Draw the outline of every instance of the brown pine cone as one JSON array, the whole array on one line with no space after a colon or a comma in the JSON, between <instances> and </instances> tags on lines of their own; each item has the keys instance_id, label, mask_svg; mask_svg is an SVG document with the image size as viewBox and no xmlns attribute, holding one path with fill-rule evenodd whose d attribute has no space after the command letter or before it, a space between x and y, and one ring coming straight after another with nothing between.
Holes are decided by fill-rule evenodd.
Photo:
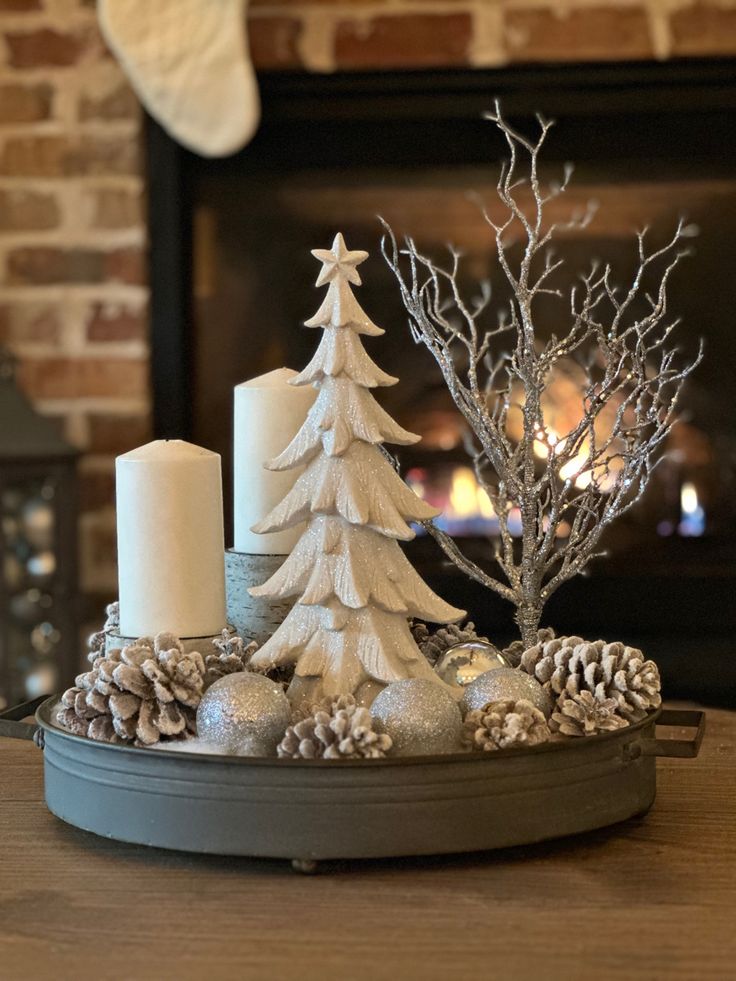
<instances>
[{"instance_id":1,"label":"brown pine cone","mask_svg":"<svg viewBox=\"0 0 736 981\"><path fill-rule=\"evenodd\" d=\"M514 641L501 652L512 667L518 667L521 661L522 655L527 648L523 641L521 639ZM540 628L537 633L537 644L541 644L546 642L555 638L555 631L551 628Z\"/></svg>"},{"instance_id":2,"label":"brown pine cone","mask_svg":"<svg viewBox=\"0 0 736 981\"><path fill-rule=\"evenodd\" d=\"M84 736L99 741L116 743L122 741L115 732L110 715L100 715L91 720L79 717L72 708L61 708L57 715L57 719L62 726L74 734Z\"/></svg>"},{"instance_id":3,"label":"brown pine cone","mask_svg":"<svg viewBox=\"0 0 736 981\"><path fill-rule=\"evenodd\" d=\"M186 652L180 640L170 633L159 633L155 639L154 644L155 657L146 659L141 665L140 671L152 684L155 698L163 704L177 702L184 706L197 708L203 692L205 668L204 661L199 652Z\"/></svg>"},{"instance_id":4,"label":"brown pine cone","mask_svg":"<svg viewBox=\"0 0 736 981\"><path fill-rule=\"evenodd\" d=\"M88 649L89 647L88 659L92 664L98 656L104 656L106 651L106 644L108 632L119 629L119 603L116 601L106 606L106 619L102 629L91 634L88 640Z\"/></svg>"},{"instance_id":5,"label":"brown pine cone","mask_svg":"<svg viewBox=\"0 0 736 981\"><path fill-rule=\"evenodd\" d=\"M372 727L372 719L368 709L358 706L353 696L343 695L334 700L328 700L313 708L312 713L300 719L287 728L285 735L278 747L278 755L283 758L324 759L376 758L384 757L391 748L392 740L388 735L376 733Z\"/></svg>"},{"instance_id":6,"label":"brown pine cone","mask_svg":"<svg viewBox=\"0 0 736 981\"><path fill-rule=\"evenodd\" d=\"M113 727L108 695L103 693L95 686L99 680L99 670L93 667L93 670L79 675L75 680L75 686L64 692L61 699L62 706L56 716L59 723L73 733L100 741L119 742ZM104 660L98 656L98 662Z\"/></svg>"},{"instance_id":7,"label":"brown pine cone","mask_svg":"<svg viewBox=\"0 0 736 981\"><path fill-rule=\"evenodd\" d=\"M443 654L451 647L457 644L472 641L490 643L488 638L477 635L473 622L469 621L463 625L451 624L430 632L426 624L420 620L411 624L412 634L417 645L431 665L435 665Z\"/></svg>"},{"instance_id":8,"label":"brown pine cone","mask_svg":"<svg viewBox=\"0 0 736 981\"><path fill-rule=\"evenodd\" d=\"M547 741L550 736L550 730L543 713L527 700L515 700L511 699L491 702L482 709L469 712L465 718L463 739L464 743L474 749L486 751L537 745Z\"/></svg>"},{"instance_id":9,"label":"brown pine cone","mask_svg":"<svg viewBox=\"0 0 736 981\"><path fill-rule=\"evenodd\" d=\"M212 642L217 652L206 655L205 660L205 689L216 681L227 675L248 670L248 661L258 648L258 644L254 640L247 644L241 637L225 628L219 638L213 638Z\"/></svg>"},{"instance_id":10,"label":"brown pine cone","mask_svg":"<svg viewBox=\"0 0 736 981\"><path fill-rule=\"evenodd\" d=\"M561 694L550 718L549 727L552 732L571 737L589 736L606 731L611 731L628 726L629 722L618 713L618 702L613 698L598 699L589 691L585 690L573 695Z\"/></svg>"},{"instance_id":11,"label":"brown pine cone","mask_svg":"<svg viewBox=\"0 0 736 981\"><path fill-rule=\"evenodd\" d=\"M589 643L578 636L553 639L536 645L523 653L520 667L535 677L554 697L564 693L573 696L587 690L599 701L613 699L621 716L631 722L641 720L648 711L657 708L661 703L659 671L655 663L645 659L641 651L618 642L608 644L601 640Z\"/></svg>"},{"instance_id":12,"label":"brown pine cone","mask_svg":"<svg viewBox=\"0 0 736 981\"><path fill-rule=\"evenodd\" d=\"M64 693L58 721L71 731L99 741L132 742L138 745L151 745L164 738L183 738L194 733L196 712L204 687L204 662L199 652L185 652L179 639L168 633L160 633L155 639L141 638L123 648L95 658L91 670L75 678L75 686Z\"/></svg>"}]
</instances>

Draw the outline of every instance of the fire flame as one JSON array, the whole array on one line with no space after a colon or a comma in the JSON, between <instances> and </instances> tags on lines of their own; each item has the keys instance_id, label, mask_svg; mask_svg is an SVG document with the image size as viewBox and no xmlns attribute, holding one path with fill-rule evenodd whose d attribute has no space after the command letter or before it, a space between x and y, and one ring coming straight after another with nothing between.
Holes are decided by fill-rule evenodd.
<instances>
[{"instance_id":1,"label":"fire flame","mask_svg":"<svg viewBox=\"0 0 736 981\"><path fill-rule=\"evenodd\" d=\"M699 507L699 501L696 487L690 482L685 482L681 488L681 510L683 515L692 515L696 513Z\"/></svg>"},{"instance_id":2,"label":"fire flame","mask_svg":"<svg viewBox=\"0 0 736 981\"><path fill-rule=\"evenodd\" d=\"M678 526L678 533L684 537L700 537L704 535L706 530L706 517L704 508L700 502L697 490L694 484L690 482L684 482L681 487L680 494L680 501L681 519Z\"/></svg>"},{"instance_id":3,"label":"fire flame","mask_svg":"<svg viewBox=\"0 0 736 981\"><path fill-rule=\"evenodd\" d=\"M474 473L469 467L458 467L453 471L447 511L448 516L461 519L473 517L479 515L485 518L493 518L495 514L491 503L485 491L480 486Z\"/></svg>"}]
</instances>

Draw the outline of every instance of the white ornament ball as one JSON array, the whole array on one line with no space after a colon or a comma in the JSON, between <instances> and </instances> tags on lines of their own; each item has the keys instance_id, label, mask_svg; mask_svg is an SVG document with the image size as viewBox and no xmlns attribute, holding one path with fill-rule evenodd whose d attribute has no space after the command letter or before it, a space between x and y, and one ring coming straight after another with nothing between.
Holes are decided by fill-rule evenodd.
<instances>
[{"instance_id":1,"label":"white ornament ball","mask_svg":"<svg viewBox=\"0 0 736 981\"><path fill-rule=\"evenodd\" d=\"M249 672L238 672L223 677L210 686L203 696L197 711L197 735L203 741L221 747L223 752L233 755L262 757L275 756L277 746L291 720L291 706L281 686L265 676Z\"/></svg>"},{"instance_id":2,"label":"white ornament ball","mask_svg":"<svg viewBox=\"0 0 736 981\"><path fill-rule=\"evenodd\" d=\"M464 688L479 676L488 671L509 666L509 662L493 645L482 641L469 641L456 644L449 648L441 657L435 666L435 671L445 683L457 687Z\"/></svg>"},{"instance_id":3,"label":"white ornament ball","mask_svg":"<svg viewBox=\"0 0 736 981\"><path fill-rule=\"evenodd\" d=\"M395 681L377 695L370 708L376 730L388 734L393 742L392 755L405 756L431 755L457 752L461 751L462 717L455 699L449 689L435 681L422 678Z\"/></svg>"},{"instance_id":4,"label":"white ornament ball","mask_svg":"<svg viewBox=\"0 0 736 981\"><path fill-rule=\"evenodd\" d=\"M552 709L552 702L547 692L537 680L520 669L508 667L489 671L479 676L464 689L462 708L465 712L484 708L489 702L509 699L518 700L527 699L549 719Z\"/></svg>"}]
</instances>

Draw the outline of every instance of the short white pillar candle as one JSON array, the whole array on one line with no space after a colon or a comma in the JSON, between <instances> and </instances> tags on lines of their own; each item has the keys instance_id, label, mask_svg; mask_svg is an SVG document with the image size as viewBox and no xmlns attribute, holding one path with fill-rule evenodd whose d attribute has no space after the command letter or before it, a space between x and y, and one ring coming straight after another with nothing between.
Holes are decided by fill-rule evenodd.
<instances>
[{"instance_id":1,"label":"short white pillar candle","mask_svg":"<svg viewBox=\"0 0 736 981\"><path fill-rule=\"evenodd\" d=\"M219 454L181 440L157 440L118 457L116 461L116 477L120 630L122 636L135 637L170 631L181 637L202 637L216 635L226 626L223 516L221 462Z\"/></svg>"},{"instance_id":2,"label":"short white pillar candle","mask_svg":"<svg viewBox=\"0 0 736 981\"><path fill-rule=\"evenodd\" d=\"M280 368L236 386L234 390L234 442L233 446L234 492L234 551L242 553L264 555L284 555L290 553L304 530L303 525L273 534L259 535L250 529L285 497L302 471L301 468L280 472L266 471L264 464L282 452L300 428L316 396L315 390L310 386L291 386L288 381L298 373L288 368Z\"/></svg>"}]
</instances>

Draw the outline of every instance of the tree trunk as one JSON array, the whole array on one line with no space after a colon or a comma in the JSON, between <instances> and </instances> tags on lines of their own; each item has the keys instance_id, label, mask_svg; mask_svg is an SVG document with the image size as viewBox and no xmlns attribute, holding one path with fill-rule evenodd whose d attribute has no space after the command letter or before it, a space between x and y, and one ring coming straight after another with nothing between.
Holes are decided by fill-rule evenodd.
<instances>
[{"instance_id":1,"label":"tree trunk","mask_svg":"<svg viewBox=\"0 0 736 981\"><path fill-rule=\"evenodd\" d=\"M541 418L541 409L536 393L533 397L528 397L524 407L524 452L523 497L519 503L522 521L522 546L520 580L520 600L517 607L516 619L525 647L531 647L535 642L542 611L541 588L541 573L538 567L537 540L538 502L533 490L535 481L535 465L533 449L537 419ZM525 383L528 392L530 386Z\"/></svg>"},{"instance_id":2,"label":"tree trunk","mask_svg":"<svg viewBox=\"0 0 736 981\"><path fill-rule=\"evenodd\" d=\"M525 649L535 645L537 641L537 634L542 612L542 608L541 604L529 603L523 602L518 606L515 618L520 630L521 636Z\"/></svg>"},{"instance_id":3,"label":"tree trunk","mask_svg":"<svg viewBox=\"0 0 736 981\"><path fill-rule=\"evenodd\" d=\"M522 443L523 459L522 493L518 502L522 521L522 542L519 597L516 618L525 647L530 647L535 643L542 610L541 589L542 572L538 567L538 496L535 489L536 469L534 446L537 431L543 419L540 397L541 386L538 382L533 327L529 299L525 296L525 303L521 305L521 317L524 327L524 353L521 372L526 396L523 407L523 420L524 434ZM524 274L525 281L528 274L528 268Z\"/></svg>"}]
</instances>

